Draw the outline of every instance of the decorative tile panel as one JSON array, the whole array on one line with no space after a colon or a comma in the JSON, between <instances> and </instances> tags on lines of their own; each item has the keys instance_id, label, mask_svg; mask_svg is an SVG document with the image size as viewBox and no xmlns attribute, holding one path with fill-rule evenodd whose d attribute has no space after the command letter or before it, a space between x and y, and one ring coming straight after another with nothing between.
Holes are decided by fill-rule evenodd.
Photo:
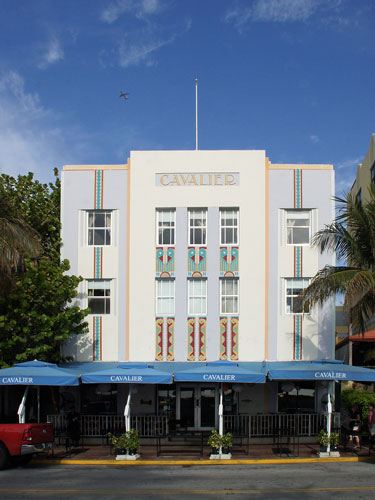
<instances>
[{"instance_id":1,"label":"decorative tile panel","mask_svg":"<svg viewBox=\"0 0 375 500\"><path fill-rule=\"evenodd\" d=\"M293 348L293 359L296 360L302 360L302 315L294 315L294 325Z\"/></svg>"},{"instance_id":2,"label":"decorative tile panel","mask_svg":"<svg viewBox=\"0 0 375 500\"><path fill-rule=\"evenodd\" d=\"M231 317L231 360L238 360L239 356L238 349L238 336L239 322L239 318L237 317Z\"/></svg>"},{"instance_id":3,"label":"decorative tile panel","mask_svg":"<svg viewBox=\"0 0 375 500\"><path fill-rule=\"evenodd\" d=\"M155 337L156 342L155 343L156 347L155 352L155 360L158 361L162 361L163 359L163 342L164 318L160 317L157 317L155 321L155 331L156 339Z\"/></svg>"},{"instance_id":4,"label":"decorative tile panel","mask_svg":"<svg viewBox=\"0 0 375 500\"><path fill-rule=\"evenodd\" d=\"M188 277L207 277L207 247L188 247Z\"/></svg>"},{"instance_id":5,"label":"decorative tile panel","mask_svg":"<svg viewBox=\"0 0 375 500\"><path fill-rule=\"evenodd\" d=\"M239 273L239 247L234 247L230 246L228 247L220 247L220 277L237 277Z\"/></svg>"},{"instance_id":6,"label":"decorative tile panel","mask_svg":"<svg viewBox=\"0 0 375 500\"><path fill-rule=\"evenodd\" d=\"M102 278L103 274L103 248L101 247L94 247L94 278L98 279Z\"/></svg>"},{"instance_id":7,"label":"decorative tile panel","mask_svg":"<svg viewBox=\"0 0 375 500\"><path fill-rule=\"evenodd\" d=\"M195 328L196 319L193 317L189 317L187 323L188 334L187 351L187 360L190 361L195 361L195 334L196 326Z\"/></svg>"},{"instance_id":8,"label":"decorative tile panel","mask_svg":"<svg viewBox=\"0 0 375 500\"><path fill-rule=\"evenodd\" d=\"M160 278L164 277L168 278L170 277L174 277L175 273L175 247L156 247L156 277Z\"/></svg>"},{"instance_id":9,"label":"decorative tile panel","mask_svg":"<svg viewBox=\"0 0 375 500\"><path fill-rule=\"evenodd\" d=\"M95 183L94 204L94 208L99 210L104 208L103 207L103 182L104 172L101 170L95 170Z\"/></svg>"},{"instance_id":10,"label":"decorative tile panel","mask_svg":"<svg viewBox=\"0 0 375 500\"><path fill-rule=\"evenodd\" d=\"M102 317L100 316L94 316L93 319L93 361L101 361L102 359Z\"/></svg>"},{"instance_id":11,"label":"decorative tile panel","mask_svg":"<svg viewBox=\"0 0 375 500\"><path fill-rule=\"evenodd\" d=\"M166 355L167 361L174 361L174 346L175 324L175 319L173 318L168 318L166 319L167 329L167 353Z\"/></svg>"},{"instance_id":12,"label":"decorative tile panel","mask_svg":"<svg viewBox=\"0 0 375 500\"><path fill-rule=\"evenodd\" d=\"M206 318L201 317L198 319L199 331L199 348L198 357L199 361L206 361L206 332L207 322Z\"/></svg>"},{"instance_id":13,"label":"decorative tile panel","mask_svg":"<svg viewBox=\"0 0 375 500\"><path fill-rule=\"evenodd\" d=\"M220 359L228 359L228 348L227 337L228 321L227 317L221 317L220 320L220 356L219 354Z\"/></svg>"}]
</instances>

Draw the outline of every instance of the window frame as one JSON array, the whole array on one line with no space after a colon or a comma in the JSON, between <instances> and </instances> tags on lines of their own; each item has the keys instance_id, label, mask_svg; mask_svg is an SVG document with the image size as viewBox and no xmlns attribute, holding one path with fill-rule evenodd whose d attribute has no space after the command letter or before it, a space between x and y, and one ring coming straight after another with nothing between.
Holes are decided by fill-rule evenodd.
<instances>
[{"instance_id":1,"label":"window frame","mask_svg":"<svg viewBox=\"0 0 375 500\"><path fill-rule=\"evenodd\" d=\"M375 160L374 162L370 168L371 183L375 184Z\"/></svg>"},{"instance_id":2,"label":"window frame","mask_svg":"<svg viewBox=\"0 0 375 500\"><path fill-rule=\"evenodd\" d=\"M219 237L220 241L220 246L239 246L239 207L224 207L219 209L220 215L220 222L219 220L220 228L220 233ZM236 230L237 240L230 243L222 241L222 233L223 229L232 229L234 234ZM226 220L221 216L225 212L233 212L233 220L236 216L237 223L232 225L225 225L222 223Z\"/></svg>"},{"instance_id":3,"label":"window frame","mask_svg":"<svg viewBox=\"0 0 375 500\"><path fill-rule=\"evenodd\" d=\"M186 281L188 281L188 289L187 293L188 303L188 316L207 316L207 278L190 278ZM204 306L204 312L191 312L191 299L201 299L201 305L203 300ZM204 290L205 294L203 295L197 295L193 294L194 290L192 290L193 284L198 282L205 284Z\"/></svg>"},{"instance_id":4,"label":"window frame","mask_svg":"<svg viewBox=\"0 0 375 500\"><path fill-rule=\"evenodd\" d=\"M108 247L112 246L113 242L113 210L101 209L99 210L93 209L89 210L86 210L86 224L87 228L86 235L87 246L92 247ZM94 223L95 221L95 215L103 215L106 225L106 216L109 215L110 217L110 226L105 225L103 226L96 226L94 225L90 227L89 223L90 215L94 215ZM110 242L109 244L103 243L105 244L97 244L94 242L95 230L100 230L104 231L104 242L106 239L106 231L109 231ZM90 238L89 235L91 231L92 233L93 243L89 243Z\"/></svg>"},{"instance_id":5,"label":"window frame","mask_svg":"<svg viewBox=\"0 0 375 500\"><path fill-rule=\"evenodd\" d=\"M207 208L201 208L189 208L188 211L188 246L193 247L206 246L208 241L207 234L208 230L207 225L208 212ZM192 226L191 223L192 220L191 215L194 212L201 212L204 216L204 220L205 224L202 226ZM202 233L206 237L204 238L205 242L197 243L191 241L191 230L195 236L195 231L202 229ZM203 221L203 216L202 219Z\"/></svg>"},{"instance_id":6,"label":"window frame","mask_svg":"<svg viewBox=\"0 0 375 500\"><path fill-rule=\"evenodd\" d=\"M312 234L312 209L285 209L285 232L286 242L287 246L309 246ZM288 242L288 228L308 228L309 232L308 241L306 242L300 243ZM308 226L293 226L288 224L288 219L294 218L289 215L294 213L297 214L297 213L302 214L304 213L308 214L309 223ZM303 217L295 217L295 219L301 218Z\"/></svg>"},{"instance_id":7,"label":"window frame","mask_svg":"<svg viewBox=\"0 0 375 500\"><path fill-rule=\"evenodd\" d=\"M291 277L287 278L284 278L284 292L285 296L284 305L284 310L285 314L289 316L298 315L309 314L310 312L309 310L305 310L300 312L294 312L291 307L291 309L292 310L288 311L288 306L287 302L289 297L292 298L292 302L293 302L293 298L299 297L298 296L300 292L297 294L288 294L287 289L291 287L287 284L293 281L302 280L308 284L303 283L304 286L298 288L298 289L303 290L310 284L311 280L311 278L307 277ZM292 286L293 290L297 288L296 286Z\"/></svg>"},{"instance_id":8,"label":"window frame","mask_svg":"<svg viewBox=\"0 0 375 500\"><path fill-rule=\"evenodd\" d=\"M220 315L225 316L235 316L239 315L239 305L240 307L239 298L239 278L229 277L231 278L220 278ZM224 312L223 309L223 298L229 299L230 298L236 298L237 300L237 311L235 312ZM223 293L224 283L228 283L229 281L236 282L237 284L237 293L231 294L225 294Z\"/></svg>"},{"instance_id":9,"label":"window frame","mask_svg":"<svg viewBox=\"0 0 375 500\"><path fill-rule=\"evenodd\" d=\"M156 316L161 316L166 317L175 316L175 278L155 278L155 308ZM173 295L166 295L158 294L159 290L158 286L160 282L169 283L173 283ZM159 304L164 300L170 300L173 299L173 312L159 312Z\"/></svg>"},{"instance_id":10,"label":"window frame","mask_svg":"<svg viewBox=\"0 0 375 500\"><path fill-rule=\"evenodd\" d=\"M156 235L155 233L156 246L161 247L174 247L176 244L176 208L157 208L156 211ZM170 235L173 229L173 243L159 243L159 229L162 229L162 235L163 233L163 229L169 229L169 233ZM167 212L173 214L173 226L170 227L161 225L159 228L160 214Z\"/></svg>"},{"instance_id":11,"label":"window frame","mask_svg":"<svg viewBox=\"0 0 375 500\"><path fill-rule=\"evenodd\" d=\"M109 312L92 312L90 311L89 315L96 316L107 316L113 314L111 309L111 305L113 296L112 289L112 279L92 279L86 279L86 285L87 305L88 308L90 300L95 300L99 302L99 300L104 300L104 310L107 311L107 301L109 298ZM99 283L108 284L108 286L101 288L105 291L103 296L97 296L96 300L94 295L90 296L89 293L90 287L90 283ZM109 291L109 295L105 294ZM96 290L93 287L92 290ZM101 289L100 287L96 289Z\"/></svg>"}]
</instances>

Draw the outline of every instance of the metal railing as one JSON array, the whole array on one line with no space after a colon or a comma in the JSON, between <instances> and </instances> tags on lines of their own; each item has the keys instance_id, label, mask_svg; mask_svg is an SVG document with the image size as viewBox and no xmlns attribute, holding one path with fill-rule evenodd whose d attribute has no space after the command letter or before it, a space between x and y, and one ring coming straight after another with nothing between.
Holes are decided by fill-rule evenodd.
<instances>
[{"instance_id":1,"label":"metal railing","mask_svg":"<svg viewBox=\"0 0 375 500\"><path fill-rule=\"evenodd\" d=\"M271 437L282 429L287 429L295 435L308 437L317 435L321 428L326 428L327 414L285 414L280 413L276 414L242 415L224 415L224 432L231 432L235 435L255 437ZM110 432L117 435L125 431L125 417L121 415L80 415L81 435L88 437L99 437L106 436ZM141 437L160 437L168 435L168 417L152 415L131 415L131 427L137 429ZM47 420L53 423L56 435L67 433L67 415L48 415ZM332 428L340 429L340 413L334 413L332 417Z\"/></svg>"},{"instance_id":2,"label":"metal railing","mask_svg":"<svg viewBox=\"0 0 375 500\"><path fill-rule=\"evenodd\" d=\"M80 425L81 435L88 437L100 437L105 436L110 432L116 435L120 434L125 431L125 417L121 415L80 415ZM141 437L162 436L168 434L168 418L164 416L147 415L139 416L131 416L131 428L137 429ZM66 433L67 427L67 415L48 415L47 420L53 423L56 435Z\"/></svg>"},{"instance_id":3,"label":"metal railing","mask_svg":"<svg viewBox=\"0 0 375 500\"><path fill-rule=\"evenodd\" d=\"M326 428L327 422L327 414L317 413L285 414L280 413L276 414L242 415L228 415L224 416L224 432L231 432L235 435L249 436L254 437L272 437L282 429L289 429L294 435L302 437L308 437L317 435L322 428ZM340 413L334 413L332 416L332 428L340 429Z\"/></svg>"}]
</instances>

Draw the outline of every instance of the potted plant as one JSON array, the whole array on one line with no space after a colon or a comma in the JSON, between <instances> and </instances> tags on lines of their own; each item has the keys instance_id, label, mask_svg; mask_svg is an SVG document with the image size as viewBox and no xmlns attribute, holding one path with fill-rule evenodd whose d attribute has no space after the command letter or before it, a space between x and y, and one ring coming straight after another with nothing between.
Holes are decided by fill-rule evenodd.
<instances>
[{"instance_id":1,"label":"potted plant","mask_svg":"<svg viewBox=\"0 0 375 500\"><path fill-rule=\"evenodd\" d=\"M139 432L135 429L131 429L127 432L128 446L129 454L131 455L135 455L137 451L140 446Z\"/></svg>"},{"instance_id":2,"label":"potted plant","mask_svg":"<svg viewBox=\"0 0 375 500\"><path fill-rule=\"evenodd\" d=\"M323 429L321 429L317 437L317 440L320 445L320 451L323 452L327 451L327 448L329 441L327 432Z\"/></svg>"},{"instance_id":3,"label":"potted plant","mask_svg":"<svg viewBox=\"0 0 375 500\"><path fill-rule=\"evenodd\" d=\"M230 451L232 447L232 434L229 432L222 436L221 442L222 442L223 453L227 454L231 452Z\"/></svg>"},{"instance_id":4,"label":"potted plant","mask_svg":"<svg viewBox=\"0 0 375 500\"><path fill-rule=\"evenodd\" d=\"M217 430L212 430L207 443L212 449L212 454L218 454L219 452L220 447L222 443L222 439Z\"/></svg>"},{"instance_id":5,"label":"potted plant","mask_svg":"<svg viewBox=\"0 0 375 500\"><path fill-rule=\"evenodd\" d=\"M333 451L337 451L338 450L339 440L339 435L337 432L333 432L330 434L330 438L329 440L331 448Z\"/></svg>"},{"instance_id":6,"label":"potted plant","mask_svg":"<svg viewBox=\"0 0 375 500\"><path fill-rule=\"evenodd\" d=\"M127 433L124 433L119 436L116 436L111 433L107 434L110 443L114 447L116 456L117 455L124 455L126 454L129 447L129 439Z\"/></svg>"}]
</instances>

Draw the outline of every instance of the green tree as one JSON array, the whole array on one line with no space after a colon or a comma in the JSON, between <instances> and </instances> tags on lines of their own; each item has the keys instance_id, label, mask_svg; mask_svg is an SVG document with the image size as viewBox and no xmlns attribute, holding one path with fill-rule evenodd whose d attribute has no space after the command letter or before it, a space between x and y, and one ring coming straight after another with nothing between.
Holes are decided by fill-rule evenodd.
<instances>
[{"instance_id":1,"label":"green tree","mask_svg":"<svg viewBox=\"0 0 375 500\"><path fill-rule=\"evenodd\" d=\"M322 251L335 251L338 259L348 263L347 265L335 266L328 265L322 269L315 275L310 284L302 293L300 298L304 306L312 307L317 304L321 305L329 298L339 294L344 294L344 309L348 314L349 321L355 329L363 333L366 329L366 323L375 313L375 188L373 184L369 189L369 201L362 203L349 193L345 198L335 198L339 210L334 222L314 235L312 243Z\"/></svg>"},{"instance_id":2,"label":"green tree","mask_svg":"<svg viewBox=\"0 0 375 500\"><path fill-rule=\"evenodd\" d=\"M59 264L55 264L46 258L42 258L37 266L31 261L27 259L25 271L16 275L16 285L6 297L0 298L0 366L4 367L14 363L33 359L37 359L57 363L62 360L60 349L61 343L71 335L83 333L88 328L84 320L88 310L81 310L78 306L69 304L77 294L76 289L82 278L68 275L69 265L67 259Z\"/></svg>"},{"instance_id":3,"label":"green tree","mask_svg":"<svg viewBox=\"0 0 375 500\"><path fill-rule=\"evenodd\" d=\"M0 366L7 366L13 363L37 358L46 361L58 362L62 360L61 345L70 335L86 333L88 324L83 320L89 310L82 310L71 302L77 294L76 289L82 278L66 274L70 267L68 260L60 262L60 183L57 170L55 170L55 183L43 184L35 180L32 173L14 178L5 174L0 174L0 199L6 208L7 217L11 220L15 219L30 229L33 235L39 234L41 248L37 254L19 247L20 255L26 255L35 259L25 259L24 266L12 267L12 287L0 297Z\"/></svg>"},{"instance_id":4,"label":"green tree","mask_svg":"<svg viewBox=\"0 0 375 500\"><path fill-rule=\"evenodd\" d=\"M9 215L21 220L33 229L40 236L43 252L48 257L55 262L60 262L60 206L61 186L58 174L58 170L54 168L54 181L47 184L34 179L34 174L20 175L16 178L6 174L0 174L0 198L7 206Z\"/></svg>"},{"instance_id":5,"label":"green tree","mask_svg":"<svg viewBox=\"0 0 375 500\"><path fill-rule=\"evenodd\" d=\"M41 249L40 238L36 231L21 218L12 215L13 211L7 198L0 195L0 294L2 295L10 290L12 273L21 267L23 263L23 257L28 256L32 258L38 257L41 253Z\"/></svg>"}]
</instances>

